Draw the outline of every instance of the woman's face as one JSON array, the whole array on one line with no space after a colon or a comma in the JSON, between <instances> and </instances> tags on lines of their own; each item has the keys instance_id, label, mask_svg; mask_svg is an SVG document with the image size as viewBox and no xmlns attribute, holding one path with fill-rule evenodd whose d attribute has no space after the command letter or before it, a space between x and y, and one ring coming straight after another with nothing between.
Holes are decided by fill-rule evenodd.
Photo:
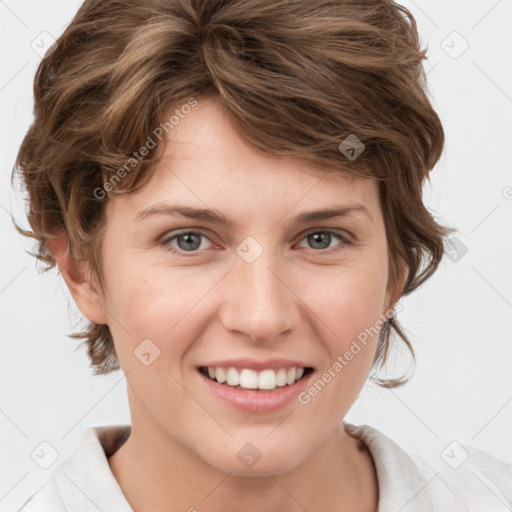
<instances>
[{"instance_id":1,"label":"woman's face","mask_svg":"<svg viewBox=\"0 0 512 512\"><path fill-rule=\"evenodd\" d=\"M126 375L132 419L132 430L162 443L174 441L216 469L241 474L285 471L304 463L333 433L361 391L374 357L379 335L375 334L387 309L388 258L385 229L375 181L314 167L305 160L264 157L247 146L238 136L221 106L215 100L202 100L169 132L170 143L149 184L138 192L109 201L102 256L106 285L103 301L120 363ZM209 380L198 368L232 366L244 375L244 385L282 383L284 373L293 382L293 366L314 368L293 386L278 386L276 390L244 390ZM177 207L210 211L230 221L230 226L213 220L213 215L184 216L170 210ZM328 209L349 209L337 217L297 220L302 214Z\"/></svg>"}]
</instances>

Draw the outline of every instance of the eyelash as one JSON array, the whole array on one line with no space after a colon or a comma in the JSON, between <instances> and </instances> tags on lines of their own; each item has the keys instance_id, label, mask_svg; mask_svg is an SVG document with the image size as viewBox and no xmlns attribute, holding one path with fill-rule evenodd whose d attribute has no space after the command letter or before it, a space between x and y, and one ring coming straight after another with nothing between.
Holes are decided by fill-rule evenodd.
<instances>
[{"instance_id":1,"label":"eyelash","mask_svg":"<svg viewBox=\"0 0 512 512\"><path fill-rule=\"evenodd\" d=\"M313 229L304 234L301 240L306 239L309 235L317 233L327 233L336 237L341 241L340 248L336 248L336 247L328 249L307 249L310 251L317 253L330 254L342 251L344 249L348 246L352 245L352 242L340 231L329 229ZM193 257L205 250L197 250L189 252L174 248L169 243L180 237L189 234L199 235L211 241L205 234L197 231L183 231L163 239L160 243L165 249L174 254L180 254L186 257Z\"/></svg>"}]
</instances>

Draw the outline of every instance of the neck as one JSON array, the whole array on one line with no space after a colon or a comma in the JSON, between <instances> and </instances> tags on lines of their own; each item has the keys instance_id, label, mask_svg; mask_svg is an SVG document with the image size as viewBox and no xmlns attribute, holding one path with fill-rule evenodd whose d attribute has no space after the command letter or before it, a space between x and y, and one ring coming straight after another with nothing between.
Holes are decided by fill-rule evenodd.
<instances>
[{"instance_id":1,"label":"neck","mask_svg":"<svg viewBox=\"0 0 512 512\"><path fill-rule=\"evenodd\" d=\"M324 443L306 460L290 471L270 474L243 476L226 473L215 468L154 423L139 425L133 421L130 437L108 460L112 471L123 491L134 512L163 512L186 511L217 512L225 509L228 504L235 504L246 512L275 511L301 512L305 510L346 511L376 511L378 504L378 488L375 470L371 456L359 440L349 435L340 424Z\"/></svg>"}]
</instances>

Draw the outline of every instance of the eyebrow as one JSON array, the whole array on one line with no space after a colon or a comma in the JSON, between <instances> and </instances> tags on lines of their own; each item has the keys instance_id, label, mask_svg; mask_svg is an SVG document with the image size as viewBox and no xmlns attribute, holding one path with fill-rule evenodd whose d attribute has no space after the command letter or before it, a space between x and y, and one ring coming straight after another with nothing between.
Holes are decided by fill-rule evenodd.
<instances>
[{"instance_id":1,"label":"eyebrow","mask_svg":"<svg viewBox=\"0 0 512 512\"><path fill-rule=\"evenodd\" d=\"M209 222L215 224L223 225L228 228L232 228L235 223L217 210L196 208L182 205L175 205L164 203L158 203L138 212L135 218L135 222L139 222L151 216L158 215L179 215L187 218ZM351 204L339 207L303 212L297 215L294 219L295 224L301 224L330 219L360 213L365 215L373 224L373 219L367 207L362 204L356 203Z\"/></svg>"}]
</instances>

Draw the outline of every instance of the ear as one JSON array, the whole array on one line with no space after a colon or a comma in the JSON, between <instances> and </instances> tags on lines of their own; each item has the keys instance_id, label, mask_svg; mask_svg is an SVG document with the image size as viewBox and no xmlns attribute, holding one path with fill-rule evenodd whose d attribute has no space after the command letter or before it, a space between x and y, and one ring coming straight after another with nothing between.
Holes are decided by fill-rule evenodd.
<instances>
[{"instance_id":1,"label":"ear","mask_svg":"<svg viewBox=\"0 0 512 512\"><path fill-rule=\"evenodd\" d=\"M391 286L386 295L387 302L386 303L386 312L394 308L402 295L405 286L407 275L407 269L405 264L401 264L398 270L398 273L395 284Z\"/></svg>"},{"instance_id":2,"label":"ear","mask_svg":"<svg viewBox=\"0 0 512 512\"><path fill-rule=\"evenodd\" d=\"M69 251L69 239L67 233L61 233L55 238L47 241L48 247L56 261L59 269L79 310L89 320L97 324L108 324L108 318L103 307L103 299L99 291L95 290L88 279L88 274L89 268L86 262L78 261L74 255Z\"/></svg>"}]
</instances>

